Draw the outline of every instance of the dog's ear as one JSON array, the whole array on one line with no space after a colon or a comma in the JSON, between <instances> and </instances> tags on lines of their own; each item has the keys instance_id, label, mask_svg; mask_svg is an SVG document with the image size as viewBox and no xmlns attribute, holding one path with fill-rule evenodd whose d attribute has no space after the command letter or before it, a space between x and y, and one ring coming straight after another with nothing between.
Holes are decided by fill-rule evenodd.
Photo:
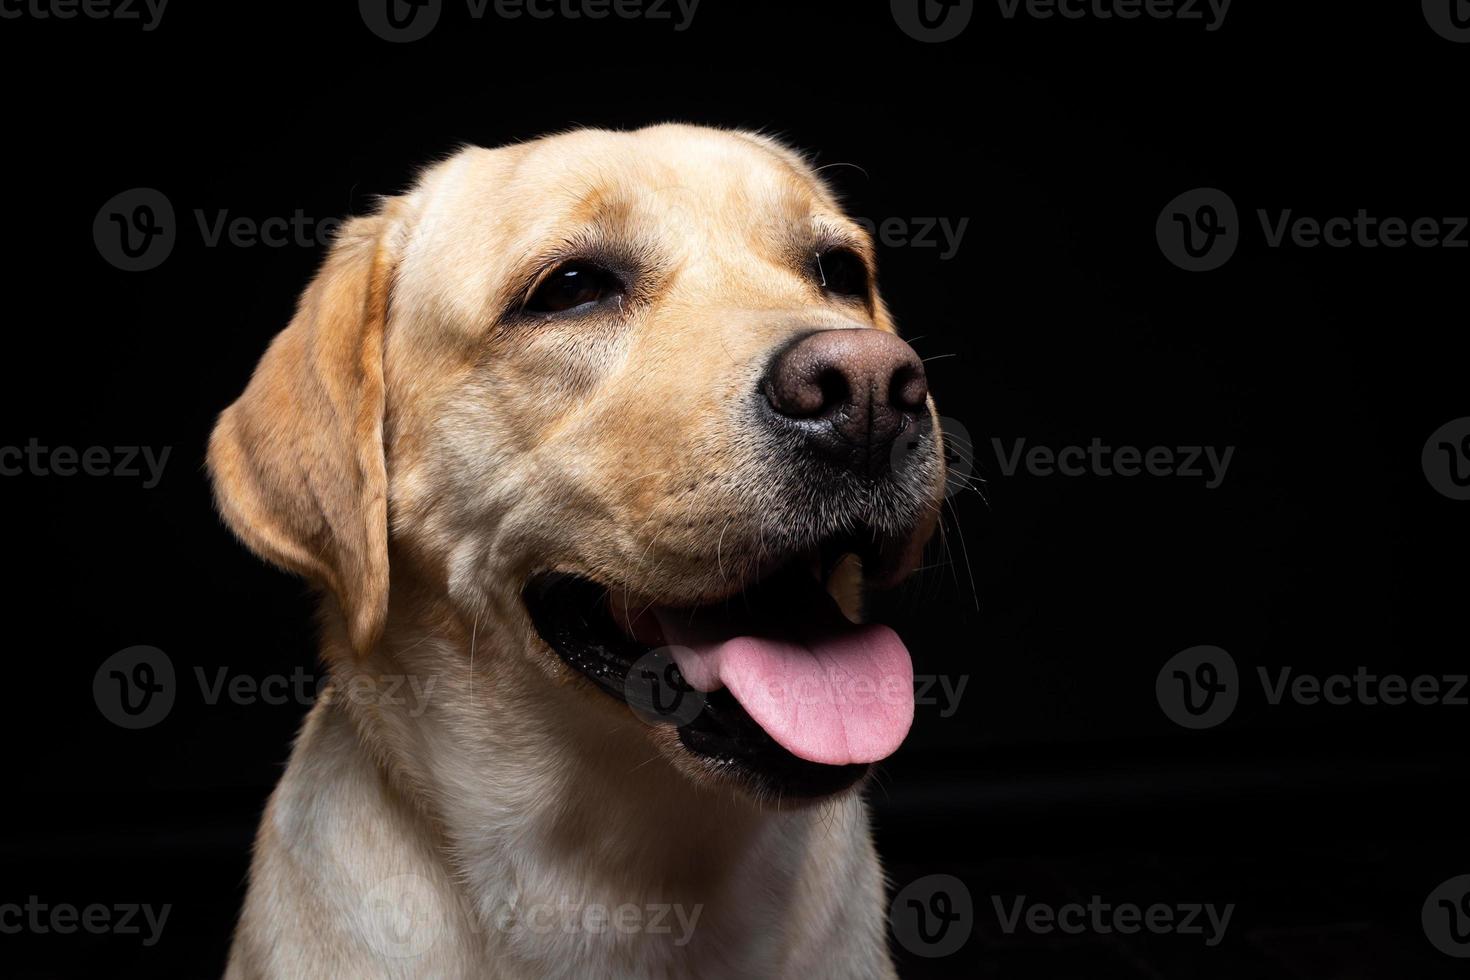
<instances>
[{"instance_id":1,"label":"dog's ear","mask_svg":"<svg viewBox=\"0 0 1470 980\"><path fill-rule=\"evenodd\" d=\"M377 215L354 219L343 226L321 270L302 297L293 321L270 345L242 396L222 413L210 439L208 463L218 507L228 525L248 547L263 558L329 589L340 605L354 650L365 654L381 635L388 603L387 484L383 435L384 407L383 337L398 240L397 201L388 201Z\"/></svg>"}]
</instances>

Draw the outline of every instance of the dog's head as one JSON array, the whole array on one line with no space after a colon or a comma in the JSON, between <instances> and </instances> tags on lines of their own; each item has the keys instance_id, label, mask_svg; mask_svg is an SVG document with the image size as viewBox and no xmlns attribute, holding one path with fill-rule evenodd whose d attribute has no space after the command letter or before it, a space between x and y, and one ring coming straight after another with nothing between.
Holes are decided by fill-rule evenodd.
<instances>
[{"instance_id":1,"label":"dog's head","mask_svg":"<svg viewBox=\"0 0 1470 980\"><path fill-rule=\"evenodd\" d=\"M935 523L944 477L939 433L920 358L899 338L875 287L872 245L802 158L764 136L663 125L636 132L581 131L495 150L467 149L428 171L414 190L346 226L290 327L275 340L242 398L224 413L210 444L210 464L223 516L253 551L326 587L358 652L380 643L392 590L428 588L464 617L518 639L504 655L640 725L619 699L678 724L644 726L662 753L698 781L730 779L754 791L817 797L849 786L900 742L913 716L909 655L887 629L852 624L861 588L889 586L911 571Z\"/></svg>"}]
</instances>

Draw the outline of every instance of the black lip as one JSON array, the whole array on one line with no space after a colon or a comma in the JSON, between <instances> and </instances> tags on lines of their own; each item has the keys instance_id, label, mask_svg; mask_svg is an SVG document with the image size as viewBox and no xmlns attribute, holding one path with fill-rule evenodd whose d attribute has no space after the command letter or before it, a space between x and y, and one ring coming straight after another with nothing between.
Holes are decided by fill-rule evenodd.
<instances>
[{"instance_id":1,"label":"black lip","mask_svg":"<svg viewBox=\"0 0 1470 980\"><path fill-rule=\"evenodd\" d=\"M608 696L629 705L629 693L641 685L629 683L630 673L652 669L663 681L675 688L675 704L684 697L702 699L697 713L689 720L652 711L649 704L637 704L638 714L652 723L677 724L680 743L692 754L703 759L720 772L733 776L757 796L785 799L809 799L829 796L853 786L870 771L870 764L825 765L800 759L775 742L725 689L702 696L685 682L676 665L665 655L626 636L614 623L605 605L606 589L587 579L563 573L547 572L534 575L523 590L523 599L539 636L567 663Z\"/></svg>"}]
</instances>

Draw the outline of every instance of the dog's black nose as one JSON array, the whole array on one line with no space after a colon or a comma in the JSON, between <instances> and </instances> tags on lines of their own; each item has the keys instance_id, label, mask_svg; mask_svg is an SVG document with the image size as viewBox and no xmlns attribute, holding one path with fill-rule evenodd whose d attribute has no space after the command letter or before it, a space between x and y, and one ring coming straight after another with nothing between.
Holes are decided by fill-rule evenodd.
<instances>
[{"instance_id":1,"label":"dog's black nose","mask_svg":"<svg viewBox=\"0 0 1470 980\"><path fill-rule=\"evenodd\" d=\"M801 430L812 450L851 470L870 476L882 475L889 468L892 445L897 436L919 420L927 420L927 385L923 364L914 349L894 335L874 328L819 330L804 337L775 355L764 380L764 393L774 411Z\"/></svg>"}]
</instances>

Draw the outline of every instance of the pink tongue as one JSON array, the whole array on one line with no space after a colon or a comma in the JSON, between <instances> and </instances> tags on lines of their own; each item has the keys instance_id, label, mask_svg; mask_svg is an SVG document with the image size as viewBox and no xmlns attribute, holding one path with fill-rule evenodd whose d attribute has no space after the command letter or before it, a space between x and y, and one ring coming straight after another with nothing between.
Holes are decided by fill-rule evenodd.
<instances>
[{"instance_id":1,"label":"pink tongue","mask_svg":"<svg viewBox=\"0 0 1470 980\"><path fill-rule=\"evenodd\" d=\"M736 609L655 610L671 653L689 684L705 693L725 686L750 716L782 747L803 760L830 765L875 762L896 751L911 726L914 710L912 663L906 647L892 630L876 625L855 626L846 620L829 597L812 586L813 595L781 614L752 616Z\"/></svg>"}]
</instances>

